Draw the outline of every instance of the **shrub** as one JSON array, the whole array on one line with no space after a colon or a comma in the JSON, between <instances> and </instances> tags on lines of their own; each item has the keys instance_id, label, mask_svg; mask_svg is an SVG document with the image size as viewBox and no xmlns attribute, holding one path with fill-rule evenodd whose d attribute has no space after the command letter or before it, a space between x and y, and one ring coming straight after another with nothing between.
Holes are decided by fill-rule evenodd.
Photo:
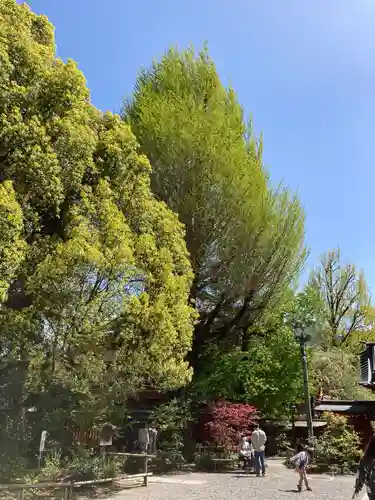
<instances>
[{"instance_id":1,"label":"shrub","mask_svg":"<svg viewBox=\"0 0 375 500\"><path fill-rule=\"evenodd\" d=\"M152 461L152 465L156 472L160 473L164 473L174 471L181 468L182 465L185 464L185 459L181 451L177 449L172 449L168 450L164 449L158 451L156 458Z\"/></svg>"},{"instance_id":2,"label":"shrub","mask_svg":"<svg viewBox=\"0 0 375 500\"><path fill-rule=\"evenodd\" d=\"M23 476L29 467L31 432L24 413L13 414L10 410L9 413L4 412L0 417L0 482L11 482Z\"/></svg>"},{"instance_id":3,"label":"shrub","mask_svg":"<svg viewBox=\"0 0 375 500\"><path fill-rule=\"evenodd\" d=\"M156 407L151 417L153 423L160 433L159 438L159 443L167 442L180 448L182 444L182 435L184 431L188 426L189 422L194 421L190 409L190 402L180 399L175 398ZM171 448L168 443L166 447Z\"/></svg>"},{"instance_id":4,"label":"shrub","mask_svg":"<svg viewBox=\"0 0 375 500\"><path fill-rule=\"evenodd\" d=\"M85 453L77 454L72 457L68 465L71 480L81 481L92 480L100 477L100 471L103 466L103 457L97 456L91 456Z\"/></svg>"},{"instance_id":5,"label":"shrub","mask_svg":"<svg viewBox=\"0 0 375 500\"><path fill-rule=\"evenodd\" d=\"M294 449L293 445L285 433L281 433L277 435L275 439L276 443L277 454L280 455L290 455L292 451L294 454Z\"/></svg>"},{"instance_id":6,"label":"shrub","mask_svg":"<svg viewBox=\"0 0 375 500\"><path fill-rule=\"evenodd\" d=\"M221 402L211 406L209 413L209 420L206 424L206 428L211 442L218 446L222 447L227 451L232 451L238 444L240 434L244 432L250 432L256 416L256 407L246 404L234 404L227 402Z\"/></svg>"},{"instance_id":7,"label":"shrub","mask_svg":"<svg viewBox=\"0 0 375 500\"><path fill-rule=\"evenodd\" d=\"M205 452L205 453L200 454L200 453L196 455L195 462L196 469L199 471L206 472L211 472L215 470L215 468L213 460L213 456L210 454Z\"/></svg>"},{"instance_id":8,"label":"shrub","mask_svg":"<svg viewBox=\"0 0 375 500\"><path fill-rule=\"evenodd\" d=\"M335 470L343 473L352 470L356 467L361 454L360 446L361 442L360 437L348 423L347 418L329 413L323 416L328 424L322 436L314 440L313 444L314 448L314 460L319 468L324 470Z\"/></svg>"},{"instance_id":9,"label":"shrub","mask_svg":"<svg viewBox=\"0 0 375 500\"><path fill-rule=\"evenodd\" d=\"M123 468L123 461L121 458L117 457L107 457L105 461L104 462L103 467L101 473L100 473L102 478L107 478L118 477L121 472L122 472Z\"/></svg>"},{"instance_id":10,"label":"shrub","mask_svg":"<svg viewBox=\"0 0 375 500\"><path fill-rule=\"evenodd\" d=\"M142 461L136 458L132 457L127 457L123 466L123 471L127 474L136 474L140 473L144 470L144 466Z\"/></svg>"},{"instance_id":11,"label":"shrub","mask_svg":"<svg viewBox=\"0 0 375 500\"><path fill-rule=\"evenodd\" d=\"M36 477L37 481L55 481L64 477L68 476L70 480L81 481L116 477L121 473L123 465L123 460L117 457L107 457L103 455L93 455L88 450L80 448L73 453L69 458L63 457L61 452L53 452L46 455L43 468L38 473Z\"/></svg>"},{"instance_id":12,"label":"shrub","mask_svg":"<svg viewBox=\"0 0 375 500\"><path fill-rule=\"evenodd\" d=\"M69 462L68 467L71 479L79 481L117 477L121 471L123 466L123 463L121 459L114 457L106 457L102 455L98 456L92 456L84 450L81 450L81 452L74 455Z\"/></svg>"},{"instance_id":13,"label":"shrub","mask_svg":"<svg viewBox=\"0 0 375 500\"><path fill-rule=\"evenodd\" d=\"M43 467L37 476L38 481L42 481L51 482L57 481L61 476L63 472L62 467L61 452L54 452L47 455L45 458Z\"/></svg>"},{"instance_id":14,"label":"shrub","mask_svg":"<svg viewBox=\"0 0 375 500\"><path fill-rule=\"evenodd\" d=\"M153 423L159 432L157 457L153 462L153 464L159 472L165 472L179 468L185 462L184 455L184 433L190 423L193 419L190 409L190 402L185 400L175 398L166 403L159 405L154 411L151 418Z\"/></svg>"}]
</instances>

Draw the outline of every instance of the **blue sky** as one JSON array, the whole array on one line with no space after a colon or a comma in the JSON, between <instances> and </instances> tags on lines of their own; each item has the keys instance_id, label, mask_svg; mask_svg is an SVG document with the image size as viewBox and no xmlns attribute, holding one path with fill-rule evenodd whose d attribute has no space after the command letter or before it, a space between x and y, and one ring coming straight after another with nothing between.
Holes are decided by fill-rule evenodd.
<instances>
[{"instance_id":1,"label":"blue sky","mask_svg":"<svg viewBox=\"0 0 375 500\"><path fill-rule=\"evenodd\" d=\"M56 27L58 56L75 59L86 76L94 104L103 110L119 111L124 96L131 93L139 67L150 65L153 58L161 56L171 43L185 49L190 43L199 48L205 40L224 83L232 85L247 113L252 113L256 130L264 133L264 158L275 183L281 180L298 192L306 213L306 237L311 249L309 265L314 264L322 253L339 245L344 259L364 269L368 284L375 291L375 231L374 227L375 185L374 151L375 147L375 2L371 0L161 0L157 1L147 0L28 0L34 12L46 14Z\"/></svg>"}]
</instances>

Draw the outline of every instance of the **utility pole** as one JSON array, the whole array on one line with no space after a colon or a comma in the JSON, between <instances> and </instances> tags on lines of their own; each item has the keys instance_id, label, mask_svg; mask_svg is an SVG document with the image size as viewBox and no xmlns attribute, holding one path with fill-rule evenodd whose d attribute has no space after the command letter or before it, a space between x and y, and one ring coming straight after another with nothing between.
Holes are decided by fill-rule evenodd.
<instances>
[{"instance_id":1,"label":"utility pole","mask_svg":"<svg viewBox=\"0 0 375 500\"><path fill-rule=\"evenodd\" d=\"M304 391L306 412L307 424L308 435L309 439L314 438L313 427L312 412L308 378L308 368L306 351L305 347L307 342L311 339L311 335L307 334L306 333L304 325L300 324L295 328L295 337L298 342L300 346L300 353L302 365L303 375Z\"/></svg>"},{"instance_id":2,"label":"utility pole","mask_svg":"<svg viewBox=\"0 0 375 500\"><path fill-rule=\"evenodd\" d=\"M311 403L310 393L309 389L308 372L307 357L305 347L305 339L301 336L300 343L300 352L302 364L303 372L304 391L305 395L305 401L307 421L308 436L310 439L314 437L313 426L312 412Z\"/></svg>"}]
</instances>

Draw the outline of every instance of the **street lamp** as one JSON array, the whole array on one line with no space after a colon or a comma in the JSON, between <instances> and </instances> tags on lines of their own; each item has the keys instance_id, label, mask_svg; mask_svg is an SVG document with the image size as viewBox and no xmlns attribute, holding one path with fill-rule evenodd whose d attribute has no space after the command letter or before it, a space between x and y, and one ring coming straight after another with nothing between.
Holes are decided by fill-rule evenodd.
<instances>
[{"instance_id":1,"label":"street lamp","mask_svg":"<svg viewBox=\"0 0 375 500\"><path fill-rule=\"evenodd\" d=\"M290 408L291 408L292 416L291 414L292 420L292 435L293 443L295 446L296 442L295 427L295 421L296 409L296 405L292 404Z\"/></svg>"},{"instance_id":2,"label":"street lamp","mask_svg":"<svg viewBox=\"0 0 375 500\"><path fill-rule=\"evenodd\" d=\"M308 377L308 371L306 350L305 347L307 342L311 339L311 335L306 331L307 329L302 325L298 325L295 329L295 337L300 346L300 353L303 371L304 390L305 396L305 401L307 421L308 433L308 438L313 438L313 429L312 414L310 394L309 388Z\"/></svg>"}]
</instances>

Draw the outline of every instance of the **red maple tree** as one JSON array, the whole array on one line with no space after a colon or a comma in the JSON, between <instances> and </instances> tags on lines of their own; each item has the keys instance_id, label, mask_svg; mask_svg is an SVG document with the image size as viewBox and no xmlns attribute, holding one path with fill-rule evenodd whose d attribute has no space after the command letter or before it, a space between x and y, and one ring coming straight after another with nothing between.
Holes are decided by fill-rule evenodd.
<instances>
[{"instance_id":1,"label":"red maple tree","mask_svg":"<svg viewBox=\"0 0 375 500\"><path fill-rule=\"evenodd\" d=\"M209 420L205 425L207 431L211 442L226 449L233 449L238 446L240 435L244 433L251 434L252 429L254 424L257 419L257 412L254 406L247 404L237 404L224 401L211 406L209 410Z\"/></svg>"}]
</instances>

